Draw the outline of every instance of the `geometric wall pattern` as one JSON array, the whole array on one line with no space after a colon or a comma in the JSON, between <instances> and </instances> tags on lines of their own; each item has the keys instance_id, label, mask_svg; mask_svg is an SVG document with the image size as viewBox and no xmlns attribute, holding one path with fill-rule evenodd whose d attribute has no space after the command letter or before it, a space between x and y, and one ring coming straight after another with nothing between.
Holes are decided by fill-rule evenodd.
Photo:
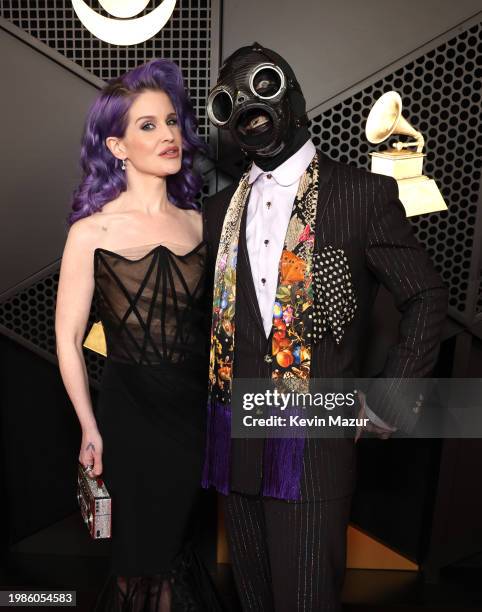
<instances>
[{"instance_id":1,"label":"geometric wall pattern","mask_svg":"<svg viewBox=\"0 0 482 612\"><path fill-rule=\"evenodd\" d=\"M482 90L482 24L476 24L434 49L320 114L311 117L310 129L315 143L332 158L361 167L370 168L369 153L377 148L367 142L364 132L366 121L371 105L386 91L394 90L400 93L403 103L402 114L425 138L424 174L435 179L448 206L447 211L410 217L417 238L426 248L450 290L449 304L451 313L472 322L476 313L482 313L482 280L480 262L474 261L473 251L482 241L482 235L475 236L481 177L482 151L482 117L481 112ZM468 300L469 274L479 279L473 301ZM386 142L379 150L387 148Z\"/></svg>"},{"instance_id":2,"label":"geometric wall pattern","mask_svg":"<svg viewBox=\"0 0 482 612\"><path fill-rule=\"evenodd\" d=\"M153 38L138 45L120 47L103 42L90 33L77 18L70 0L0 0L0 15L24 31L46 44L94 75L106 81L156 57L170 58L180 66L198 118L200 134L208 137L208 121L205 108L209 85L211 47L211 0L178 0L172 16L165 25ZM100 14L112 18L96 0L87 0L86 4ZM161 0L151 0L144 11L135 16L139 17L149 13L160 4Z\"/></svg>"}]
</instances>

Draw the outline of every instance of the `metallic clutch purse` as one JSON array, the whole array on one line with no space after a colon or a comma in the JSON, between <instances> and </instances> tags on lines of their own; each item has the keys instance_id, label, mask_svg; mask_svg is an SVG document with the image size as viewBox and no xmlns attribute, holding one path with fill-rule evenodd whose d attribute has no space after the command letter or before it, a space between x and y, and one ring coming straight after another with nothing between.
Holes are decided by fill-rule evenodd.
<instances>
[{"instance_id":1,"label":"metallic clutch purse","mask_svg":"<svg viewBox=\"0 0 482 612\"><path fill-rule=\"evenodd\" d=\"M103 326L101 320L93 324L83 344L83 346L106 357L107 355L107 349L105 335Z\"/></svg>"},{"instance_id":2,"label":"metallic clutch purse","mask_svg":"<svg viewBox=\"0 0 482 612\"><path fill-rule=\"evenodd\" d=\"M111 499L106 487L101 478L90 478L84 466L79 461L78 468L77 491L77 496L82 516L93 539L111 538Z\"/></svg>"}]
</instances>

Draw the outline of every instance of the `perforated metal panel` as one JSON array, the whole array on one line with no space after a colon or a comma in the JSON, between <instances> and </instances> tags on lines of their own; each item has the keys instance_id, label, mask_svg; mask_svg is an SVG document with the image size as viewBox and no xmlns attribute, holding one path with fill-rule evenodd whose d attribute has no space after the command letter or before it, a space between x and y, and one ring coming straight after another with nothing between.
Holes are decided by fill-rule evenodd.
<instances>
[{"instance_id":1,"label":"perforated metal panel","mask_svg":"<svg viewBox=\"0 0 482 612\"><path fill-rule=\"evenodd\" d=\"M55 325L55 306L59 276L58 265L54 264L46 272L44 276L25 286L3 301L0 305L0 328L5 334L22 340L24 344L48 357L55 358L56 354ZM89 375L93 381L99 381L105 358L85 348L84 354ZM94 303L89 319L88 330L94 321L98 320L96 307Z\"/></svg>"},{"instance_id":2,"label":"perforated metal panel","mask_svg":"<svg viewBox=\"0 0 482 612\"><path fill-rule=\"evenodd\" d=\"M26 340L43 350L55 354L55 338L52 332L52 323L54 315L55 303L59 273L55 271L31 286L17 293L1 305L0 322L7 329L20 335Z\"/></svg>"},{"instance_id":3,"label":"perforated metal panel","mask_svg":"<svg viewBox=\"0 0 482 612\"><path fill-rule=\"evenodd\" d=\"M366 140L365 131L366 120L372 105L385 91L396 90L402 95L403 114L417 130L423 133L426 143L424 173L435 179L448 206L448 211L411 218L418 240L423 243L450 290L450 312L469 323L482 309L482 280L480 263L473 260L482 239L480 224L479 236L475 236L477 215L482 215L482 211L477 211L480 188L480 173L482 153L481 106L482 24L477 24L413 61L311 119L310 127L315 144L334 159L368 168L370 164L369 152L377 149ZM468 293L471 268L479 286L470 299ZM378 149L386 148L386 143Z\"/></svg>"},{"instance_id":4,"label":"perforated metal panel","mask_svg":"<svg viewBox=\"0 0 482 612\"><path fill-rule=\"evenodd\" d=\"M211 47L211 0L178 0L172 16L160 32L151 39L141 44L128 47L120 47L104 43L91 34L79 21L74 11L70 0L0 0L0 15L15 25L51 47L93 74L104 80L116 77L122 73L156 57L164 57L174 60L181 68L195 108L201 134L208 136L208 121L205 109L209 85ZM87 0L86 4L100 14L111 17L96 0ZM151 12L163 0L151 0L139 17Z\"/></svg>"}]
</instances>

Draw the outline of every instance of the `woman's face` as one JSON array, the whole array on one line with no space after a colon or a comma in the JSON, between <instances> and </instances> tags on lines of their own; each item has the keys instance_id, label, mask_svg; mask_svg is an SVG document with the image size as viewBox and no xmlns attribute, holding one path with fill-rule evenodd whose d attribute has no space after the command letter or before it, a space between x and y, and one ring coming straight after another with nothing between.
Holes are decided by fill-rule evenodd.
<instances>
[{"instance_id":1,"label":"woman's face","mask_svg":"<svg viewBox=\"0 0 482 612\"><path fill-rule=\"evenodd\" d=\"M162 91L148 91L140 93L131 106L128 113L128 124L122 142L124 151L127 158L126 167L134 167L138 172L160 176L172 175L180 171L182 159L182 135L175 109L168 95Z\"/></svg>"}]
</instances>

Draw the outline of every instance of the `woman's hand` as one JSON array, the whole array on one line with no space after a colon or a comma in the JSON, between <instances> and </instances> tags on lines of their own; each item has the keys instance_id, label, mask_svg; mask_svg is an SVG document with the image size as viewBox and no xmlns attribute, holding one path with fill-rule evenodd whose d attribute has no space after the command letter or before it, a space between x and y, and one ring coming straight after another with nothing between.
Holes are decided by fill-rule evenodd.
<instances>
[{"instance_id":1,"label":"woman's hand","mask_svg":"<svg viewBox=\"0 0 482 612\"><path fill-rule=\"evenodd\" d=\"M79 461L84 467L91 466L94 468L86 473L92 478L99 477L102 473L103 468L102 463L102 456L103 444L101 436L98 430L90 429L92 430L83 430L81 448L79 454Z\"/></svg>"}]
</instances>

